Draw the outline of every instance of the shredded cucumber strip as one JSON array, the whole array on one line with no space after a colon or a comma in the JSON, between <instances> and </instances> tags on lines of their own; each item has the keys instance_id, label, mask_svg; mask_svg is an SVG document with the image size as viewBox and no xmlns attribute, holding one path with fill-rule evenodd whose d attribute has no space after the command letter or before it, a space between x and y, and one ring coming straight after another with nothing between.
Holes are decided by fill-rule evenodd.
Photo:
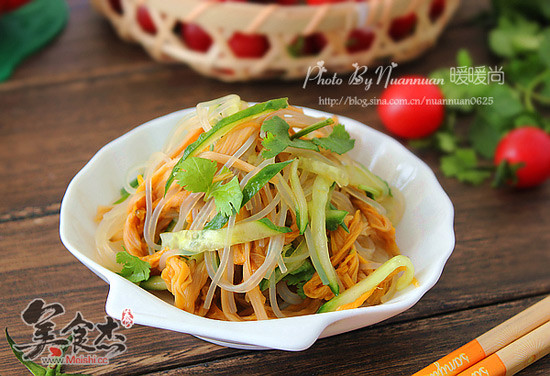
<instances>
[{"instance_id":1,"label":"shredded cucumber strip","mask_svg":"<svg viewBox=\"0 0 550 376\"><path fill-rule=\"evenodd\" d=\"M410 259L403 255L397 255L384 263L368 276L344 292L328 301L319 308L318 313L336 311L346 304L350 304L361 297L364 294L374 289L388 277L392 273L399 268L406 268L403 273L396 282L396 290L399 291L410 285L414 276L414 267Z\"/></svg>"},{"instance_id":2,"label":"shredded cucumber strip","mask_svg":"<svg viewBox=\"0 0 550 376\"><path fill-rule=\"evenodd\" d=\"M320 277L323 284L328 285L335 295L339 295L339 287L337 274L331 262L328 246L328 242L326 224L326 208L332 183L333 182L320 175L316 177L313 185L312 194L312 198L309 209L310 217L310 228L306 229L305 234L307 244L310 251L310 257L316 270Z\"/></svg>"},{"instance_id":3,"label":"shredded cucumber strip","mask_svg":"<svg viewBox=\"0 0 550 376\"><path fill-rule=\"evenodd\" d=\"M256 221L236 224L231 230L229 236L229 229L225 228L213 230L184 230L177 232L169 232L161 234L162 246L177 250L177 254L186 255L195 255L207 251L222 249L227 245L232 245L244 243L270 237L291 231L290 228L277 226L272 223L266 218Z\"/></svg>"},{"instance_id":4,"label":"shredded cucumber strip","mask_svg":"<svg viewBox=\"0 0 550 376\"><path fill-rule=\"evenodd\" d=\"M298 160L294 160L291 165L290 172L290 180L291 186L296 202L296 213L297 223L300 234L303 234L305 230L308 223L308 211L306 198L298 175Z\"/></svg>"},{"instance_id":5,"label":"shredded cucumber strip","mask_svg":"<svg viewBox=\"0 0 550 376\"><path fill-rule=\"evenodd\" d=\"M386 196L391 196L391 191L387 182L385 181L365 167L355 162L351 165L347 165L347 171L349 178L349 184L371 194L374 199L378 200Z\"/></svg>"},{"instance_id":6,"label":"shredded cucumber strip","mask_svg":"<svg viewBox=\"0 0 550 376\"><path fill-rule=\"evenodd\" d=\"M328 180L336 182L340 187L346 187L349 183L349 177L347 171L341 168L313 159L304 157L299 158L300 167L307 171L311 172Z\"/></svg>"}]
</instances>

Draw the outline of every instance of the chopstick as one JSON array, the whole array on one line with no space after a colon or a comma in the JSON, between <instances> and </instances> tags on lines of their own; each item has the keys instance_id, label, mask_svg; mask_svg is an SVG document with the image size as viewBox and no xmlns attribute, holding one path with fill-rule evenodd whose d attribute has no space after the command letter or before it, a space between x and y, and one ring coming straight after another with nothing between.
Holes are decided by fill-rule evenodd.
<instances>
[{"instance_id":1,"label":"chopstick","mask_svg":"<svg viewBox=\"0 0 550 376\"><path fill-rule=\"evenodd\" d=\"M421 370L417 372L412 376L435 376L478 375L483 376L485 373L476 373L474 368L471 373L462 373L483 360L491 364L498 364L499 358L505 370L504 375L510 376L522 369L537 359L547 354L550 350L550 295L542 300L521 312ZM494 371L490 375L502 375ZM537 345L531 344L532 341L536 341ZM489 355L494 354L498 359ZM516 368L522 365L522 368Z\"/></svg>"},{"instance_id":2,"label":"chopstick","mask_svg":"<svg viewBox=\"0 0 550 376\"><path fill-rule=\"evenodd\" d=\"M550 353L550 320L528 334L511 343L511 344L491 355L459 374L458 376L488 375L495 376L510 376L515 374L539 359Z\"/></svg>"}]
</instances>

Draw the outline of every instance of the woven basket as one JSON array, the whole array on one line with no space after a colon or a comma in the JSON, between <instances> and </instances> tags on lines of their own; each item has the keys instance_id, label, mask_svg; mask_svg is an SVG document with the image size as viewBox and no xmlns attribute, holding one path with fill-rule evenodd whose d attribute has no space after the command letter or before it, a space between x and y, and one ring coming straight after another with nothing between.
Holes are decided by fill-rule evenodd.
<instances>
[{"instance_id":1,"label":"woven basket","mask_svg":"<svg viewBox=\"0 0 550 376\"><path fill-rule=\"evenodd\" d=\"M459 0L371 0L360 2L345 2L317 5L292 5L262 4L243 2L223 2L207 0L118 0L119 8L113 7L113 0L91 0L95 8L110 20L120 37L125 40L139 42L155 60L167 62L183 62L204 75L227 81L239 81L277 77L289 79L304 77L310 67L322 60L329 71L341 73L354 71L353 64L367 65L383 61L403 62L417 57L434 43L458 6ZM242 58L235 56L228 41L235 32L264 35L268 40L269 50L260 58ZM197 24L211 36L212 43L207 52L199 52L188 48L176 30L183 24ZM313 34L322 35L325 42L323 48L314 55L298 56L289 52L289 45L295 45L298 39ZM363 51L349 52L348 47L350 32L355 29L369 30L373 37L372 44ZM410 32L406 36L392 37L392 27L403 17L415 20ZM156 30L153 34L144 30L137 21L138 7L146 7ZM434 11L435 1L440 4L439 11Z\"/></svg>"}]
</instances>

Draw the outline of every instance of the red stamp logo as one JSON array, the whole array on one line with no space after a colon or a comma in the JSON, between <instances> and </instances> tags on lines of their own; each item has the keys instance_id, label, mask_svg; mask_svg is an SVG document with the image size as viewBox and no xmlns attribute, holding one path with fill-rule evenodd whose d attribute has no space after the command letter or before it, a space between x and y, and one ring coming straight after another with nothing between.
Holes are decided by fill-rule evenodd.
<instances>
[{"instance_id":1,"label":"red stamp logo","mask_svg":"<svg viewBox=\"0 0 550 376\"><path fill-rule=\"evenodd\" d=\"M134 323L134 317L131 311L131 309L127 308L123 310L122 314L121 323L123 327L127 328L127 329L132 327Z\"/></svg>"}]
</instances>

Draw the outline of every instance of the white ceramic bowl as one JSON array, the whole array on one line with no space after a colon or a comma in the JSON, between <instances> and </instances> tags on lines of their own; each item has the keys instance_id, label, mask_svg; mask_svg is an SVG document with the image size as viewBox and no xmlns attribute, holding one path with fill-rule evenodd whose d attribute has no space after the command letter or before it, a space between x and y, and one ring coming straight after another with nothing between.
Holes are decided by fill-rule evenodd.
<instances>
[{"instance_id":1,"label":"white ceramic bowl","mask_svg":"<svg viewBox=\"0 0 550 376\"><path fill-rule=\"evenodd\" d=\"M402 253L410 257L415 267L415 273L419 287L410 286L382 305L342 311L288 318L251 322L225 322L192 315L175 307L99 264L93 237L97 226L94 219L98 205L106 205L117 199L128 169L147 160L150 154L161 149L171 129L188 109L176 112L145 123L103 147L70 182L61 205L60 220L60 237L67 249L86 266L110 285L106 306L107 314L121 320L123 310L130 308L136 323L190 334L210 342L230 347L249 349L278 349L295 351L307 349L319 338L327 337L371 325L396 315L412 307L438 280L455 244L453 227L454 213L452 204L429 167L395 140L354 120L341 116L340 120L356 141L352 156L402 191L406 201L405 213L396 230L397 243ZM306 113L316 116L330 116L317 110L305 109Z\"/></svg>"}]
</instances>

